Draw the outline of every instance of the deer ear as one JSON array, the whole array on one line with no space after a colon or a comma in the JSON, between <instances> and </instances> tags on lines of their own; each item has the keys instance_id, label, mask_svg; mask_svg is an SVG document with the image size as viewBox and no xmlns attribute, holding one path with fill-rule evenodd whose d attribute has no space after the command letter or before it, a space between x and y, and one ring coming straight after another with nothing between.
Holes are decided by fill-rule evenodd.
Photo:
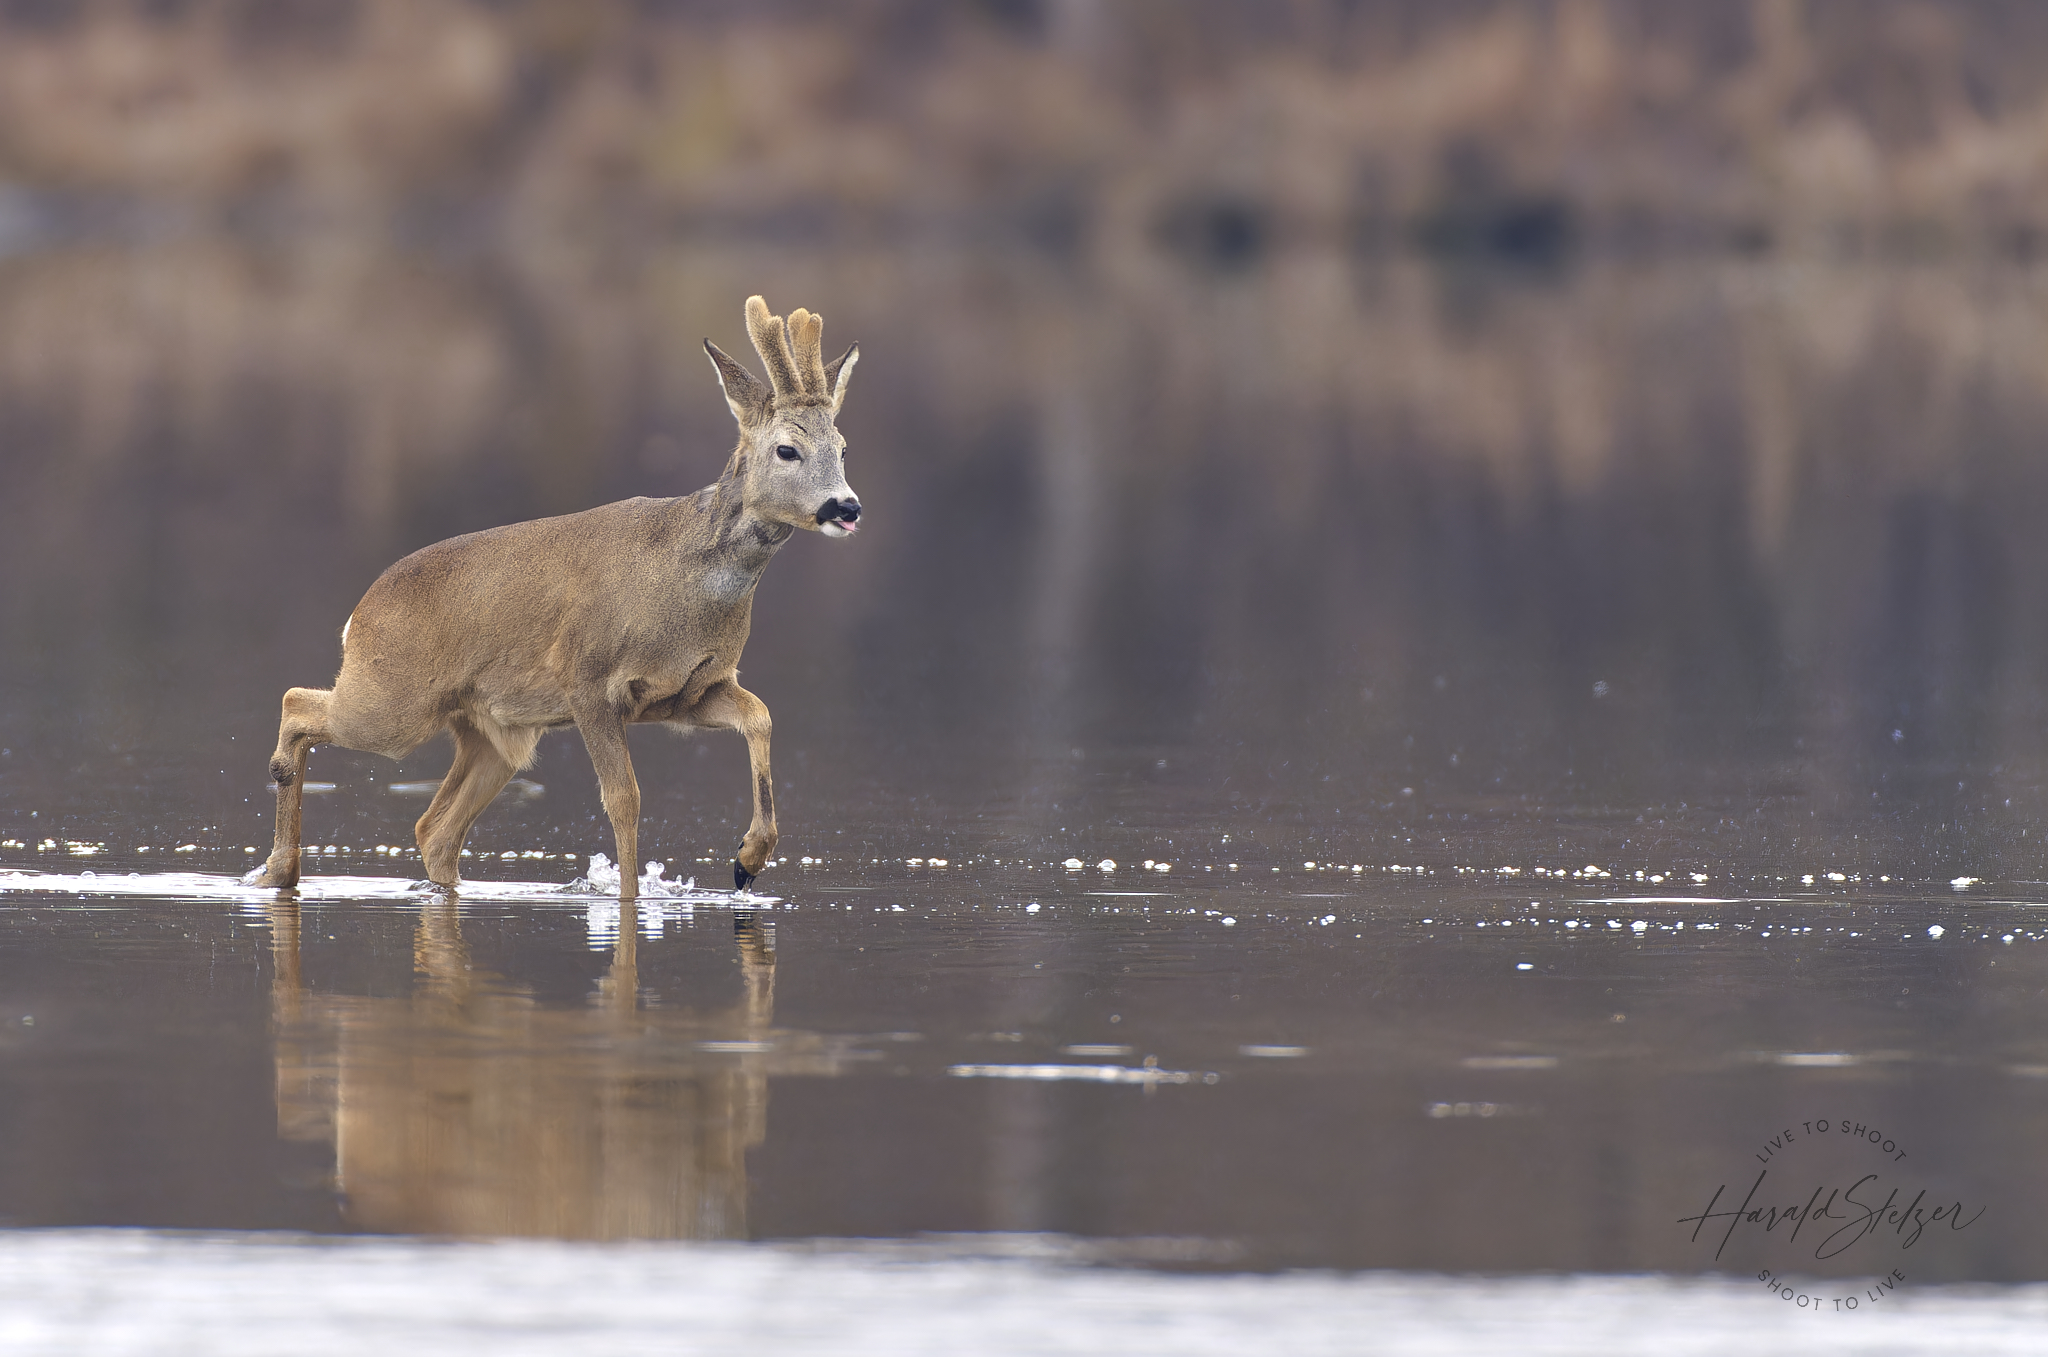
<instances>
[{"instance_id":1,"label":"deer ear","mask_svg":"<svg viewBox=\"0 0 2048 1357\"><path fill-rule=\"evenodd\" d=\"M832 410L835 418L843 400L852 371L858 360L859 351L857 341L847 351L824 366L825 383L832 389Z\"/></svg>"},{"instance_id":2,"label":"deer ear","mask_svg":"<svg viewBox=\"0 0 2048 1357\"><path fill-rule=\"evenodd\" d=\"M753 427L769 414L771 394L768 388L741 364L722 351L707 338L704 346L717 372L721 386L734 417L743 428Z\"/></svg>"}]
</instances>

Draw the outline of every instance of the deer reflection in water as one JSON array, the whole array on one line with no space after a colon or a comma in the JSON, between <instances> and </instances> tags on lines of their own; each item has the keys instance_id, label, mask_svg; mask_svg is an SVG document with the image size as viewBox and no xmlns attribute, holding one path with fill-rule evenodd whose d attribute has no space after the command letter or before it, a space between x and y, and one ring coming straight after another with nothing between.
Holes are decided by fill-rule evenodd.
<instances>
[{"instance_id":1,"label":"deer reflection in water","mask_svg":"<svg viewBox=\"0 0 2048 1357\"><path fill-rule=\"evenodd\" d=\"M775 959L769 932L751 912L734 916L743 995L736 1005L708 1012L644 1008L639 999L637 907L625 903L610 967L583 1008L548 1007L501 977L473 968L454 899L424 901L415 934L415 989L408 998L315 994L301 981L299 904L283 898L271 906L278 1121L282 1138L332 1144L336 1190L347 1225L374 1231L590 1239L721 1239L747 1236L746 1151L764 1140L770 1075L835 1073L840 1061L816 1035L772 1029Z\"/></svg>"}]
</instances>

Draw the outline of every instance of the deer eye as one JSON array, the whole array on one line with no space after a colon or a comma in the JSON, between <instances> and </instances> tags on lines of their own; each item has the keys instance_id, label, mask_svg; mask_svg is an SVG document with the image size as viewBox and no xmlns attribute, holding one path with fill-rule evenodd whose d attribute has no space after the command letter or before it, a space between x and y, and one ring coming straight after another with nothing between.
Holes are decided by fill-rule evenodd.
<instances>
[{"instance_id":1,"label":"deer eye","mask_svg":"<svg viewBox=\"0 0 2048 1357\"><path fill-rule=\"evenodd\" d=\"M777 446L776 453L781 460L788 461L794 461L799 460L799 453L795 447L786 444Z\"/></svg>"}]
</instances>

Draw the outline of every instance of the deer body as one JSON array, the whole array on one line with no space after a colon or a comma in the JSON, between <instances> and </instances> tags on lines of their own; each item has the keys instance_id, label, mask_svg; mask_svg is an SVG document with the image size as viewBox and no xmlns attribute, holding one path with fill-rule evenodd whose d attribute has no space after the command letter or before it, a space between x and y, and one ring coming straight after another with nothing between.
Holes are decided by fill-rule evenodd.
<instances>
[{"instance_id":1,"label":"deer body","mask_svg":"<svg viewBox=\"0 0 2048 1357\"><path fill-rule=\"evenodd\" d=\"M372 585L343 628L343 665L332 689L288 689L271 769L279 797L274 848L257 880L280 889L297 885L302 788L309 751L320 743L400 757L445 730L455 738L455 761L415 830L428 879L454 887L462 845L476 818L516 772L530 763L542 732L573 724L583 735L613 825L624 898L636 894L639 795L624 737L627 724L655 722L680 730L734 729L749 743L753 814L734 864L735 884L744 889L764 866L777 841L769 755L771 724L766 705L736 683L737 662L750 631L753 590L770 559L800 526L838 537L856 532L861 507L843 477L844 443L833 424L858 347L827 366L819 362L820 319L800 310L785 324L757 297L748 300L748 326L770 372L769 387L706 341L742 435L720 480L684 498L627 500L578 513L489 529L425 547L393 565Z\"/></svg>"}]
</instances>

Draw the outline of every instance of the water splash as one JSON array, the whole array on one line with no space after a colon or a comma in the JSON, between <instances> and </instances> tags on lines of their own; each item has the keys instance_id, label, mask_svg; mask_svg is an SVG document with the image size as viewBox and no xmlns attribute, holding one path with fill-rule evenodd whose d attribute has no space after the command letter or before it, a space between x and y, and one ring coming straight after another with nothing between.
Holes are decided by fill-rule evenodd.
<instances>
[{"instance_id":1,"label":"water splash","mask_svg":"<svg viewBox=\"0 0 2048 1357\"><path fill-rule=\"evenodd\" d=\"M591 855L586 874L561 887L564 893L592 893L616 895L620 889L621 875L619 868L603 852ZM697 894L694 876L679 884L664 880L665 864L659 861L652 861L645 864L638 883L638 894L643 897L685 897Z\"/></svg>"},{"instance_id":2,"label":"water splash","mask_svg":"<svg viewBox=\"0 0 2048 1357\"><path fill-rule=\"evenodd\" d=\"M729 891L698 887L693 875L680 883L665 880L665 863L652 861L646 864L638 881L638 894L641 899L664 899L761 905L779 903L781 898L752 891ZM620 885L619 867L601 852L590 856L586 874L559 888L562 894L617 896Z\"/></svg>"}]
</instances>

